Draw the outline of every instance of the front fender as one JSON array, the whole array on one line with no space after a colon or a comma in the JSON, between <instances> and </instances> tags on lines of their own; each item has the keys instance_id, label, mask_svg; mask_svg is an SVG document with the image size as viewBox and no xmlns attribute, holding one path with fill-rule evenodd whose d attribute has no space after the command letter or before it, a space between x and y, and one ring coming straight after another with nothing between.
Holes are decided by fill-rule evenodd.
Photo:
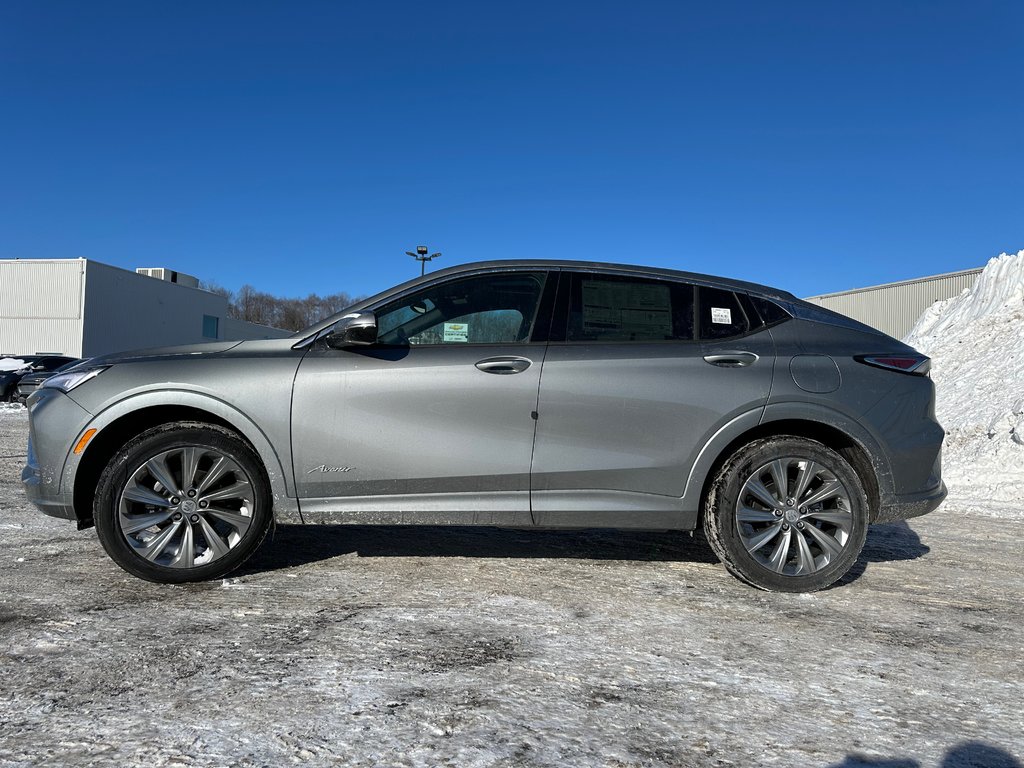
<instances>
[{"instance_id":1,"label":"front fender","mask_svg":"<svg viewBox=\"0 0 1024 768\"><path fill-rule=\"evenodd\" d=\"M160 407L183 407L207 412L224 421L249 441L256 451L267 472L275 511L287 513L298 513L298 504L294 496L290 471L285 471L286 465L260 426L231 404L206 393L163 387L159 390L138 392L105 406L86 424L71 445L75 445L88 429L96 429L99 435L107 427L122 418L149 408ZM62 473L61 489L71 494L79 467L87 451L79 455L69 451ZM290 456L286 464L290 467Z\"/></svg>"}]
</instances>

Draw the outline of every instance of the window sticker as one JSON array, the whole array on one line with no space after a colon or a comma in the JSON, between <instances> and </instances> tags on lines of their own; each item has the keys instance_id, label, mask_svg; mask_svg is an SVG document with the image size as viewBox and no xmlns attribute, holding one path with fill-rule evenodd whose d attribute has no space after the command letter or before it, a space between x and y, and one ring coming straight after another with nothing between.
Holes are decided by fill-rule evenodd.
<instances>
[{"instance_id":1,"label":"window sticker","mask_svg":"<svg viewBox=\"0 0 1024 768\"><path fill-rule=\"evenodd\" d=\"M670 293L668 285L662 285L588 280L582 286L583 331L593 336L610 332L616 334L624 331L640 338L671 338L673 334Z\"/></svg>"},{"instance_id":2,"label":"window sticker","mask_svg":"<svg viewBox=\"0 0 1024 768\"><path fill-rule=\"evenodd\" d=\"M443 330L443 342L468 342L468 337L469 325L466 323L444 323Z\"/></svg>"},{"instance_id":3,"label":"window sticker","mask_svg":"<svg viewBox=\"0 0 1024 768\"><path fill-rule=\"evenodd\" d=\"M711 319L713 324L721 324L732 325L731 311L730 308L711 307Z\"/></svg>"}]
</instances>

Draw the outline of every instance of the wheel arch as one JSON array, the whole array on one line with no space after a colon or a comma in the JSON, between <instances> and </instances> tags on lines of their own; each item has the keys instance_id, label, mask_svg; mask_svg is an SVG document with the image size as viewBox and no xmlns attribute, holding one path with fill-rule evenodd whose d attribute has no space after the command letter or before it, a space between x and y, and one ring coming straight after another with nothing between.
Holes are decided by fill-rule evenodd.
<instances>
[{"instance_id":1,"label":"wheel arch","mask_svg":"<svg viewBox=\"0 0 1024 768\"><path fill-rule=\"evenodd\" d=\"M864 430L855 424L838 420L833 413L827 418L810 418L783 412L772 418L766 410L765 416L755 425L744 424L745 429L735 430L723 436L720 431L708 444L695 465L687 487L688 495L698 490L692 497L697 509L697 525L703 516L706 499L711 486L723 465L741 447L754 440L770 437L787 435L815 440L836 451L848 461L862 481L870 504L872 522L876 519L885 500L892 495L891 474L888 463L874 439Z\"/></svg>"},{"instance_id":2,"label":"wheel arch","mask_svg":"<svg viewBox=\"0 0 1024 768\"><path fill-rule=\"evenodd\" d=\"M80 457L66 469L65 479L71 486L74 509L80 529L92 526L93 503L98 479L112 456L132 438L151 428L171 422L190 421L213 424L229 430L253 448L260 460L260 464L271 491L275 511L297 511L294 500L288 498L286 477L279 457L268 440L253 422L226 404L198 396L174 403L154 402L148 397L129 398L102 412L87 426L98 431Z\"/></svg>"}]
</instances>

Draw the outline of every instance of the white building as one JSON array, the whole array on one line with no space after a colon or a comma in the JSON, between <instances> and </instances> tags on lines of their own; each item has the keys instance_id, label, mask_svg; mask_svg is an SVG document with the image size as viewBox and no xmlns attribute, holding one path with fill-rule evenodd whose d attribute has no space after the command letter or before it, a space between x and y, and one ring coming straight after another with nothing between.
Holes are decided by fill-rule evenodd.
<instances>
[{"instance_id":1,"label":"white building","mask_svg":"<svg viewBox=\"0 0 1024 768\"><path fill-rule=\"evenodd\" d=\"M207 341L279 338L290 335L286 331L227 318L227 298L195 287L196 279L167 270L146 270L152 277L84 259L28 260L0 260L0 355L46 353L85 357L132 349Z\"/></svg>"}]
</instances>

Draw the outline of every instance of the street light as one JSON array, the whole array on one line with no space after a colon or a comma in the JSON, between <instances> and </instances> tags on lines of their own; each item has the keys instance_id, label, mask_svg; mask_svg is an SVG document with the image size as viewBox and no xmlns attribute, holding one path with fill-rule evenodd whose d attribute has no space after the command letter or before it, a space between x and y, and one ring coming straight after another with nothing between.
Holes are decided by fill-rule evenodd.
<instances>
[{"instance_id":1,"label":"street light","mask_svg":"<svg viewBox=\"0 0 1024 768\"><path fill-rule=\"evenodd\" d=\"M425 263L443 255L439 252L438 252L428 256L429 250L427 246L417 246L415 254L414 252L407 251L406 254L412 257L421 263L421 276L425 275Z\"/></svg>"}]
</instances>

